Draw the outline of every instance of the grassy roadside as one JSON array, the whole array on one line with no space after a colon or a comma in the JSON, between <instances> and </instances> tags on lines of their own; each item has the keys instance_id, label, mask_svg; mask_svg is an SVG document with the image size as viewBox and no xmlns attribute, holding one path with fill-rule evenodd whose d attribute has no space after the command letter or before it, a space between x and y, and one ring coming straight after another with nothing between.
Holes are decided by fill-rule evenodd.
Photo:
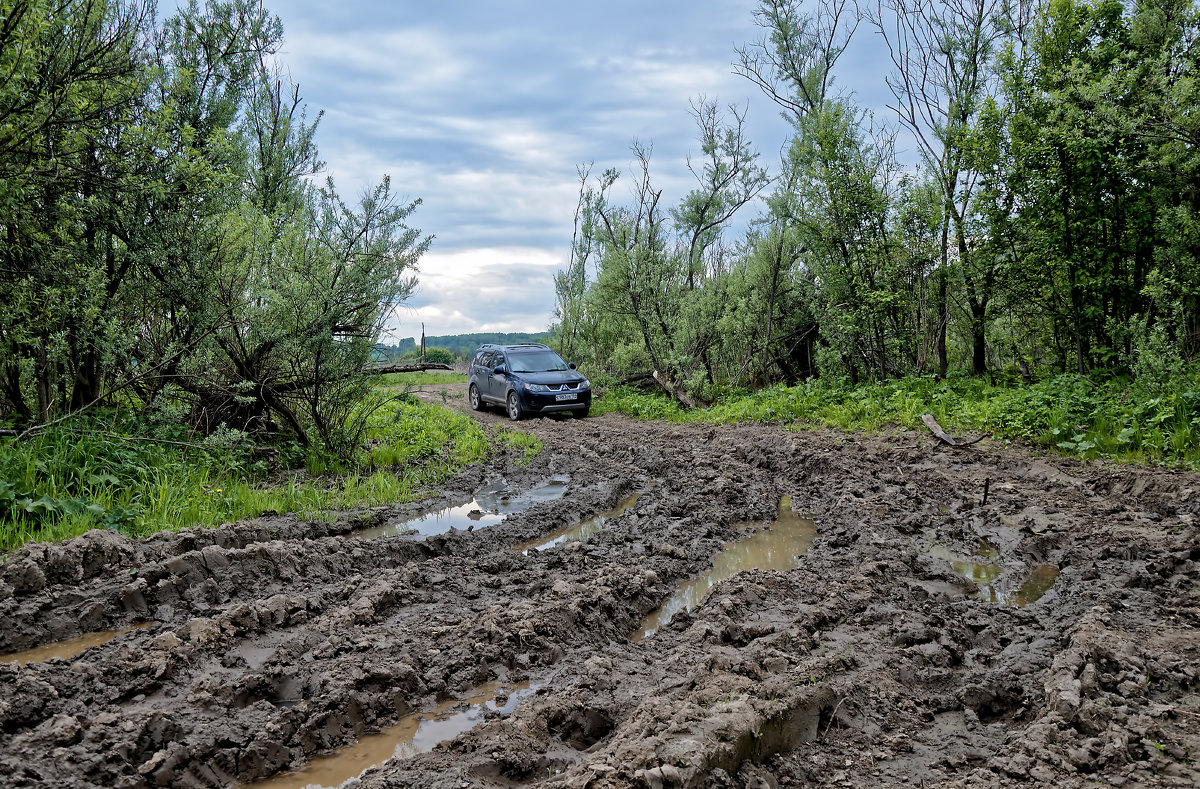
<instances>
[{"instance_id":1,"label":"grassy roadside","mask_svg":"<svg viewBox=\"0 0 1200 789\"><path fill-rule=\"evenodd\" d=\"M357 457L346 463L290 445L255 447L245 435L226 430L200 440L161 426L150 435L135 417L113 412L76 420L25 442L0 442L0 553L7 553L30 541L56 541L76 536L92 528L112 528L130 536L144 536L157 531L211 525L254 517L270 510L312 519L331 512L364 506L400 504L420 498L464 468L483 461L496 446L517 448L526 464L542 449L540 440L502 427L488 433L471 417L436 405L421 404L410 398L394 398L372 409Z\"/></svg>"},{"instance_id":2,"label":"grassy roadside","mask_svg":"<svg viewBox=\"0 0 1200 789\"><path fill-rule=\"evenodd\" d=\"M419 371L407 373L391 373L379 376L376 382L376 388L393 389L401 389L405 387L457 383L467 383L467 374L447 371L443 372Z\"/></svg>"},{"instance_id":3,"label":"grassy roadside","mask_svg":"<svg viewBox=\"0 0 1200 789\"><path fill-rule=\"evenodd\" d=\"M624 388L610 389L592 404L592 413L622 412L636 418L688 422L725 423L751 421L783 423L793 427L824 426L860 431L877 431L893 425L924 431L920 416L931 412L949 432L990 432L1001 439L1017 439L1079 458L1148 463L1200 470L1200 367L1193 367L1162 385L1151 387L1114 379L1100 385L1083 376L1063 375L1030 385L997 386L976 378L909 378L855 387L839 382L811 381L793 387L777 386L753 392L729 392L708 409L685 411L662 396Z\"/></svg>"}]
</instances>

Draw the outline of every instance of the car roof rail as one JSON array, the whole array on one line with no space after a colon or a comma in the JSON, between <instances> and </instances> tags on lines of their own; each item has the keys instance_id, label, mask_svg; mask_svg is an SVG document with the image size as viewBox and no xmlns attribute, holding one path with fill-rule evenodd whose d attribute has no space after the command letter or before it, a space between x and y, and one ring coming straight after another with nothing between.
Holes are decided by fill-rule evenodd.
<instances>
[{"instance_id":1,"label":"car roof rail","mask_svg":"<svg viewBox=\"0 0 1200 789\"><path fill-rule=\"evenodd\" d=\"M532 349L550 349L549 346L543 343L520 343L507 345L492 343L485 343L480 346L479 350L509 350Z\"/></svg>"}]
</instances>

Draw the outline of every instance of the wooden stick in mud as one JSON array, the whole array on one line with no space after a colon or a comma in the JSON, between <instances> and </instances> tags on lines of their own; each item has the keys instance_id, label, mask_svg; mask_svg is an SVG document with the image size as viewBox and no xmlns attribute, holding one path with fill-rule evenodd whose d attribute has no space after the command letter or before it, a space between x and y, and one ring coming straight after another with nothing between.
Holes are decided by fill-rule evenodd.
<instances>
[{"instance_id":1,"label":"wooden stick in mud","mask_svg":"<svg viewBox=\"0 0 1200 789\"><path fill-rule=\"evenodd\" d=\"M961 443L957 441L944 432L940 425L931 414L924 414L921 418L923 422L935 437L948 446L959 449L971 446L978 443L993 434L988 432L971 441L965 443Z\"/></svg>"},{"instance_id":2,"label":"wooden stick in mud","mask_svg":"<svg viewBox=\"0 0 1200 789\"><path fill-rule=\"evenodd\" d=\"M992 432L985 432L975 439L969 442L957 444L958 448L968 447L978 443L985 438L992 436Z\"/></svg>"},{"instance_id":3,"label":"wooden stick in mud","mask_svg":"<svg viewBox=\"0 0 1200 789\"><path fill-rule=\"evenodd\" d=\"M953 447L958 446L958 443L943 430L932 414L925 414L921 416L922 421L934 436L947 445Z\"/></svg>"}]
</instances>

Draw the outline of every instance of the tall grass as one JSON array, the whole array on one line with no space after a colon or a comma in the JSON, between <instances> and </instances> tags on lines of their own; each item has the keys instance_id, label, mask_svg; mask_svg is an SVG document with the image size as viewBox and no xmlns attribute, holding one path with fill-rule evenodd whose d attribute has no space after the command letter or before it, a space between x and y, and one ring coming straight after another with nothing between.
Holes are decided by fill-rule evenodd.
<instances>
[{"instance_id":1,"label":"tall grass","mask_svg":"<svg viewBox=\"0 0 1200 789\"><path fill-rule=\"evenodd\" d=\"M467 382L467 374L447 371L443 372L423 371L404 373L391 373L379 376L376 385L380 387L395 388Z\"/></svg>"},{"instance_id":2,"label":"tall grass","mask_svg":"<svg viewBox=\"0 0 1200 789\"><path fill-rule=\"evenodd\" d=\"M662 396L629 389L611 389L593 403L592 413L621 412L640 419L721 423L752 421L782 423L792 426L830 426L848 430L875 431L891 426L923 430L920 415L930 412L948 430L962 432L992 432L996 437L1022 440L1080 458L1156 463L1192 469L1200 469L1200 366L1194 366L1164 383L1147 385L1114 378L1100 385L1083 376L1063 375L1030 385L992 385L983 379L960 377L940 380L929 377L915 377L853 387L841 381L812 380L793 387L777 386L753 392L729 392L708 409L686 411Z\"/></svg>"},{"instance_id":3,"label":"tall grass","mask_svg":"<svg viewBox=\"0 0 1200 789\"><path fill-rule=\"evenodd\" d=\"M516 461L517 465L529 465L533 459L540 453L543 447L543 441L532 434L517 430L500 428L493 433L493 440L497 444L521 451L522 455L521 459Z\"/></svg>"},{"instance_id":4,"label":"tall grass","mask_svg":"<svg viewBox=\"0 0 1200 789\"><path fill-rule=\"evenodd\" d=\"M201 441L169 429L144 437L147 425L130 412L80 418L25 441L0 442L0 552L8 552L27 542L66 539L97 527L116 529L131 536L198 525L210 525L256 516L266 511L289 512L308 518L351 507L402 503L424 495L424 489L444 481L468 465L482 461L491 449L488 437L473 418L441 407L394 399L370 411L362 449L349 463L286 443L273 449L274 465L242 435L227 430Z\"/></svg>"}]
</instances>

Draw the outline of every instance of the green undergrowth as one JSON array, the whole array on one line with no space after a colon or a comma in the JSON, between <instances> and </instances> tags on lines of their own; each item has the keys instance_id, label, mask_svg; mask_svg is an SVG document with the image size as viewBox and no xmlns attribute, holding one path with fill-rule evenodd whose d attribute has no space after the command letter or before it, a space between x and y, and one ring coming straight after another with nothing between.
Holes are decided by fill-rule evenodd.
<instances>
[{"instance_id":1,"label":"green undergrowth","mask_svg":"<svg viewBox=\"0 0 1200 789\"><path fill-rule=\"evenodd\" d=\"M157 531L230 522L273 511L311 518L354 507L403 503L420 497L464 468L487 458L492 443L477 422L464 414L403 398L371 404L360 450L351 461L339 461L291 443L259 448L238 431L220 431L206 438L189 437L178 428L149 428L134 416L120 413L77 419L29 439L0 441L0 552L6 553L30 541L56 541L76 536L92 528L111 528L130 536L144 536ZM506 430L491 439L501 446L521 445L529 458L541 448Z\"/></svg>"},{"instance_id":2,"label":"green undergrowth","mask_svg":"<svg viewBox=\"0 0 1200 789\"><path fill-rule=\"evenodd\" d=\"M855 431L877 431L893 425L922 431L921 415L931 413L948 432L962 434L989 432L1002 439L1017 439L1084 459L1098 458L1200 469L1200 367L1194 367L1164 383L1150 386L1114 378L1101 384L1079 375L1062 375L1029 385L993 385L983 379L958 377L941 380L930 377L915 377L853 387L841 382L814 380L792 387L776 386L753 392L731 392L721 397L710 408L687 411L661 395L625 388L612 388L592 404L593 413L621 412L640 419L660 419L676 422L728 423L754 421L803 426L829 426Z\"/></svg>"}]
</instances>

